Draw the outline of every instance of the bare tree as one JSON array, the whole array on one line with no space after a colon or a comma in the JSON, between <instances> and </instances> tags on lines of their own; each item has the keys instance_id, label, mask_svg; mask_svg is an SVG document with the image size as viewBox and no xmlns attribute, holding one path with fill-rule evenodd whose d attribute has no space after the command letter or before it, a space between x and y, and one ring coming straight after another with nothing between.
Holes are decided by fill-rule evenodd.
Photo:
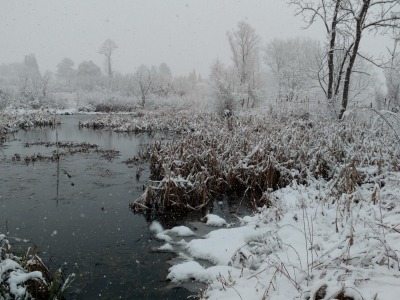
<instances>
[{"instance_id":1,"label":"bare tree","mask_svg":"<svg viewBox=\"0 0 400 300\"><path fill-rule=\"evenodd\" d=\"M110 78L111 77L113 76L112 68L112 64L111 57L114 50L118 48L118 47L114 41L110 39L107 39L100 47L98 51L98 53L104 55L105 59L106 72Z\"/></svg>"},{"instance_id":2,"label":"bare tree","mask_svg":"<svg viewBox=\"0 0 400 300\"><path fill-rule=\"evenodd\" d=\"M314 73L316 73L317 67L318 69L317 61L319 50L319 43L313 40L296 38L287 40L275 39L268 44L264 50L264 61L270 68L274 75L278 90L278 98L284 98L289 101L297 98L316 85Z\"/></svg>"},{"instance_id":3,"label":"bare tree","mask_svg":"<svg viewBox=\"0 0 400 300\"><path fill-rule=\"evenodd\" d=\"M258 66L259 62L260 39L253 28L247 23L243 21L238 23L238 27L235 31L227 33L229 43L232 53L232 59L239 79L240 91L243 95L246 95L248 108L250 104L250 100L253 96L254 88L256 88L259 74ZM242 98L242 105L243 107L246 99Z\"/></svg>"},{"instance_id":4,"label":"bare tree","mask_svg":"<svg viewBox=\"0 0 400 300\"><path fill-rule=\"evenodd\" d=\"M340 9L343 2L348 0L289 0L290 4L296 6L296 15L302 15L307 25L307 28L318 20L319 20L323 23L329 43L327 54L328 82L326 82L326 89L324 88L325 93L328 101L332 101L333 96L335 67L335 53L338 33L344 34L337 26L348 17L348 12ZM321 80L325 81L324 78Z\"/></svg>"},{"instance_id":5,"label":"bare tree","mask_svg":"<svg viewBox=\"0 0 400 300\"><path fill-rule=\"evenodd\" d=\"M354 44L350 52L344 80L343 93L339 117L341 119L347 107L349 96L349 91L351 75L355 61L358 56L365 58L364 56L359 53L360 44L364 31L371 30L385 34L390 29L400 28L399 19L400 21L400 2L397 0L387 0L383 1L379 0L352 0L354 1L348 0L343 9L349 10L353 19L345 24L352 29Z\"/></svg>"},{"instance_id":6,"label":"bare tree","mask_svg":"<svg viewBox=\"0 0 400 300\"><path fill-rule=\"evenodd\" d=\"M157 73L155 68L150 68L144 65L141 65L136 71L134 74L133 78L135 83L135 88L137 97L140 99L141 106L144 108L146 103L146 100L148 96L155 81L156 75Z\"/></svg>"},{"instance_id":7,"label":"bare tree","mask_svg":"<svg viewBox=\"0 0 400 300\"><path fill-rule=\"evenodd\" d=\"M390 31L400 27L400 1L396 0L293 0L289 0L289 3L296 6L298 14L302 14L305 18L307 23L307 27L312 25L317 19L321 20L325 26L329 43L327 64L328 62L329 76L327 94L328 102L332 99L334 88L333 90L334 58L335 52L339 50L344 53L342 62L335 68L340 68L344 71L340 73L340 79L343 85L342 90L342 96L339 114L340 119L346 110L349 100L349 94L351 83L351 78L357 58L364 59L376 64L373 59L368 57L360 52L360 44L365 32L372 32L382 34L386 34ZM342 37L341 44L338 44L337 33Z\"/></svg>"}]
</instances>

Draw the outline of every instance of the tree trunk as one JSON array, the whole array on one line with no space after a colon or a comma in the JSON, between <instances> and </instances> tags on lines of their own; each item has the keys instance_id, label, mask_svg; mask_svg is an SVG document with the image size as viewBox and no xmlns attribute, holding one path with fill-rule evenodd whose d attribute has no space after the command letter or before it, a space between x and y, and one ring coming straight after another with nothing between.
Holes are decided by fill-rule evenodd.
<instances>
[{"instance_id":1,"label":"tree trunk","mask_svg":"<svg viewBox=\"0 0 400 300\"><path fill-rule=\"evenodd\" d=\"M142 94L141 98L141 102L143 103L141 103L143 108L145 107L145 104L146 98L144 94Z\"/></svg>"},{"instance_id":2,"label":"tree trunk","mask_svg":"<svg viewBox=\"0 0 400 300\"><path fill-rule=\"evenodd\" d=\"M111 56L108 56L107 59L108 75L108 77L112 78L111 77L113 76L112 71L111 60Z\"/></svg>"},{"instance_id":3,"label":"tree trunk","mask_svg":"<svg viewBox=\"0 0 400 300\"><path fill-rule=\"evenodd\" d=\"M328 101L332 101L333 88L334 76L334 55L336 39L336 32L337 18L341 1L342 0L336 0L334 15L332 20L330 36L330 47L328 55L328 73L329 71L328 77L329 75L328 86L327 95Z\"/></svg>"},{"instance_id":4,"label":"tree trunk","mask_svg":"<svg viewBox=\"0 0 400 300\"><path fill-rule=\"evenodd\" d=\"M368 11L370 4L371 0L364 0L362 7L356 19L356 36L353 48L346 71L344 84L342 101L340 110L339 115L339 119L342 119L343 115L347 108L349 95L350 82L352 70L356 59L361 39L362 35L362 27L364 24L366 15Z\"/></svg>"}]
</instances>

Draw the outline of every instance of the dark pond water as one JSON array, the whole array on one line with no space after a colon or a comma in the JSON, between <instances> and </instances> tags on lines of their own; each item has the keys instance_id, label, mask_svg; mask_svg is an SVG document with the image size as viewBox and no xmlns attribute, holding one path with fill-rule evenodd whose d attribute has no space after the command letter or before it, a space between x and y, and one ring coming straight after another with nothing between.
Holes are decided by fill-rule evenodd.
<instances>
[{"instance_id":1,"label":"dark pond water","mask_svg":"<svg viewBox=\"0 0 400 300\"><path fill-rule=\"evenodd\" d=\"M66 141L94 143L105 149L115 149L120 151L120 155L111 161L103 158L97 154L78 154L62 156L59 162L37 162L27 165L21 161L13 161L12 158L16 152L22 157L35 153L50 154L55 148L40 146L23 147L25 143L44 141L56 142L56 130L52 128L36 128L14 134L9 142L0 147L0 233L6 233L8 237L30 240L28 245L35 244L41 257L53 271L61 267L68 273L77 273L77 278L65 296L69 299L184 299L193 292L179 286L173 286L164 281L169 267L167 260L172 259L172 254L164 253L155 253L150 250L163 244L153 238L148 229L148 224L143 216L132 214L128 204L142 193L142 187L148 177L148 170L146 165L140 179L136 180L136 167L128 168L122 161L135 155L143 144L150 142L151 138L146 135L136 135L118 134L108 131L97 131L77 128L78 121L91 116L60 116L62 124L57 129L59 141ZM16 252L27 247L26 243L16 243L13 248Z\"/></svg>"}]
</instances>

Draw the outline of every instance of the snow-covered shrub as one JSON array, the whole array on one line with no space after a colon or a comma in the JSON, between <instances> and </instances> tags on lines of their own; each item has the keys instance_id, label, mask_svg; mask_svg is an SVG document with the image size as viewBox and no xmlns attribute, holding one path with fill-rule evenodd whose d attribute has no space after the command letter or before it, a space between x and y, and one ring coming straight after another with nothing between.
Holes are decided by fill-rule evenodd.
<instances>
[{"instance_id":1,"label":"snow-covered shrub","mask_svg":"<svg viewBox=\"0 0 400 300\"><path fill-rule=\"evenodd\" d=\"M27 252L20 256L13 253L11 244L4 234L0 234L0 299L62 299L63 295L76 275L65 276L61 270L58 270L53 276L39 257L35 253L32 248L28 248Z\"/></svg>"}]
</instances>

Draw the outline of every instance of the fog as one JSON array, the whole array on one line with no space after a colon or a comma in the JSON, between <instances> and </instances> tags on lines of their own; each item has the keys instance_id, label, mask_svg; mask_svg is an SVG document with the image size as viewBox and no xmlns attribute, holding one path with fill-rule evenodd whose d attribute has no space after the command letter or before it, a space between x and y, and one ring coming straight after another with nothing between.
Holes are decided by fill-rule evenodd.
<instances>
[{"instance_id":1,"label":"fog","mask_svg":"<svg viewBox=\"0 0 400 300\"><path fill-rule=\"evenodd\" d=\"M114 69L122 73L132 72L141 64L158 66L162 61L169 65L174 75L186 75L194 69L204 77L208 76L211 63L217 58L226 63L230 62L231 55L226 35L227 31L234 29L239 21L244 20L253 27L264 43L274 38L288 38L298 36L307 36L323 40L325 35L319 25L306 30L301 29L304 24L301 18L294 16L294 9L281 0L257 0L235 1L228 0L216 1L212 0L198 1L178 0L168 1L160 0L148 1L142 0L100 1L96 0L78 1L48 1L44 0L30 1L11 1L1 0L0 23L0 38L1 42L0 63L21 62L26 54L34 53L42 73L47 70L55 72L57 64L65 57L71 58L76 65L85 60L91 60L103 69L103 57L96 51L107 38L114 40L119 47L113 55Z\"/></svg>"}]
</instances>

